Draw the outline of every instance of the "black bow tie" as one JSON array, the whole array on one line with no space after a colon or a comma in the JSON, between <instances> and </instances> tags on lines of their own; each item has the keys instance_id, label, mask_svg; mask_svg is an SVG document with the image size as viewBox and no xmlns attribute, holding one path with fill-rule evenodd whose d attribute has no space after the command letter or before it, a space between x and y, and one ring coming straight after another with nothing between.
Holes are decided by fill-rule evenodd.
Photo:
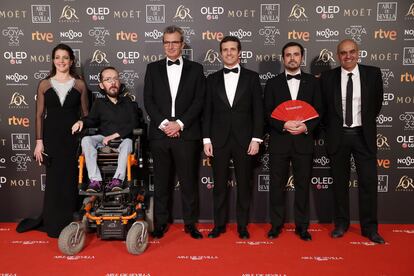
<instances>
[{"instance_id":1,"label":"black bow tie","mask_svg":"<svg viewBox=\"0 0 414 276\"><path fill-rule=\"evenodd\" d=\"M238 67L232 69L224 68L223 69L224 73L227 74L231 72L236 73L237 74L239 70L238 71Z\"/></svg>"},{"instance_id":2,"label":"black bow tie","mask_svg":"<svg viewBox=\"0 0 414 276\"><path fill-rule=\"evenodd\" d=\"M287 75L287 80L289 80L293 78L300 80L301 78L301 74L292 75L288 74Z\"/></svg>"},{"instance_id":3,"label":"black bow tie","mask_svg":"<svg viewBox=\"0 0 414 276\"><path fill-rule=\"evenodd\" d=\"M167 64L169 65L167 66L170 66L174 64L176 65L180 65L180 60L178 59L174 61L168 60Z\"/></svg>"}]
</instances>

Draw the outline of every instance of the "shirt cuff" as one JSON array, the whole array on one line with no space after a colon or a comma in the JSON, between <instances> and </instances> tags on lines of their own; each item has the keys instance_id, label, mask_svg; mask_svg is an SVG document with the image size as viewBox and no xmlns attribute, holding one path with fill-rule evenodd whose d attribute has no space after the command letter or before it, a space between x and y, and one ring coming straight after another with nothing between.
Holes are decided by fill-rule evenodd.
<instances>
[{"instance_id":1,"label":"shirt cuff","mask_svg":"<svg viewBox=\"0 0 414 276\"><path fill-rule=\"evenodd\" d=\"M162 130L165 128L165 124L169 123L168 122L167 118L166 120L165 118L161 123L158 128Z\"/></svg>"},{"instance_id":2,"label":"shirt cuff","mask_svg":"<svg viewBox=\"0 0 414 276\"><path fill-rule=\"evenodd\" d=\"M180 126L182 132L184 128L184 124L182 122L182 120L181 122L178 118L176 121Z\"/></svg>"},{"instance_id":3,"label":"shirt cuff","mask_svg":"<svg viewBox=\"0 0 414 276\"><path fill-rule=\"evenodd\" d=\"M253 137L252 140L253 141L258 142L260 145L263 141L264 140L257 138Z\"/></svg>"},{"instance_id":4,"label":"shirt cuff","mask_svg":"<svg viewBox=\"0 0 414 276\"><path fill-rule=\"evenodd\" d=\"M206 144L211 144L211 139L209 138L203 138L203 142L204 146Z\"/></svg>"}]
</instances>

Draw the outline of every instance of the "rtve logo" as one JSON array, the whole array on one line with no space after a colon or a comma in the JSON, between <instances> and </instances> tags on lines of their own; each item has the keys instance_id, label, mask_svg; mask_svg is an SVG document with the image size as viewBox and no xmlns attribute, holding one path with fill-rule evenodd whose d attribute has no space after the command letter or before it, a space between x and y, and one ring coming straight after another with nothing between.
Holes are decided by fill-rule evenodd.
<instances>
[{"instance_id":1,"label":"rtve logo","mask_svg":"<svg viewBox=\"0 0 414 276\"><path fill-rule=\"evenodd\" d=\"M134 32L125 32L121 30L121 31L116 33L116 40L126 41L137 42L138 40L138 34Z\"/></svg>"},{"instance_id":2,"label":"rtve logo","mask_svg":"<svg viewBox=\"0 0 414 276\"><path fill-rule=\"evenodd\" d=\"M374 31L374 38L377 39L388 39L393 41L397 39L397 31L393 30L384 30L381 28L378 30Z\"/></svg>"},{"instance_id":3,"label":"rtve logo","mask_svg":"<svg viewBox=\"0 0 414 276\"><path fill-rule=\"evenodd\" d=\"M309 36L310 36L309 32L298 32L294 30L288 32L288 39L291 40L298 40L309 41Z\"/></svg>"},{"instance_id":4,"label":"rtve logo","mask_svg":"<svg viewBox=\"0 0 414 276\"><path fill-rule=\"evenodd\" d=\"M42 33L42 32L37 31L32 33L32 40L43 41L45 41L49 43L52 43L54 40L53 34L49 32Z\"/></svg>"},{"instance_id":5,"label":"rtve logo","mask_svg":"<svg viewBox=\"0 0 414 276\"><path fill-rule=\"evenodd\" d=\"M221 41L223 39L224 35L222 32L210 32L208 29L207 31L202 33L202 40L214 40Z\"/></svg>"},{"instance_id":6,"label":"rtve logo","mask_svg":"<svg viewBox=\"0 0 414 276\"><path fill-rule=\"evenodd\" d=\"M390 160L388 159L377 159L377 166L380 167L387 169L391 168L390 167Z\"/></svg>"},{"instance_id":7,"label":"rtve logo","mask_svg":"<svg viewBox=\"0 0 414 276\"><path fill-rule=\"evenodd\" d=\"M18 126L29 127L30 123L29 118L23 117L20 118L13 115L13 116L8 118L8 124L11 125Z\"/></svg>"},{"instance_id":8,"label":"rtve logo","mask_svg":"<svg viewBox=\"0 0 414 276\"><path fill-rule=\"evenodd\" d=\"M400 81L403 82L414 82L414 74L413 74L409 72L405 72L405 74L401 74L401 76Z\"/></svg>"}]
</instances>

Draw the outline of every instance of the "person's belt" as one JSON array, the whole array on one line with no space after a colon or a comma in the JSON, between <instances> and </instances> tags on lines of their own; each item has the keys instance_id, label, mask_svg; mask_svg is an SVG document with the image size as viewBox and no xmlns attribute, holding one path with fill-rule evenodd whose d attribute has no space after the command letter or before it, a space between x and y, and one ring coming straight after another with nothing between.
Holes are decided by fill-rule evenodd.
<instances>
[{"instance_id":1,"label":"person's belt","mask_svg":"<svg viewBox=\"0 0 414 276\"><path fill-rule=\"evenodd\" d=\"M351 134L358 134L362 133L362 127L360 126L356 126L358 127L343 127L342 129L344 133Z\"/></svg>"}]
</instances>

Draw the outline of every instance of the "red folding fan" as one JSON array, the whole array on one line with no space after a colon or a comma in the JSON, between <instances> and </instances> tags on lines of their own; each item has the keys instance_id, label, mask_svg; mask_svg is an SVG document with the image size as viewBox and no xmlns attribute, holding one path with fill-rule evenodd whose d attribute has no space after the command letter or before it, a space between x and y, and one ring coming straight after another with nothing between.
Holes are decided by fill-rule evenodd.
<instances>
[{"instance_id":1,"label":"red folding fan","mask_svg":"<svg viewBox=\"0 0 414 276\"><path fill-rule=\"evenodd\" d=\"M304 101L298 100L289 100L282 103L275 108L272 113L270 117L283 121L287 121L294 120L303 122L319 117L319 115L315 109L308 103Z\"/></svg>"}]
</instances>

